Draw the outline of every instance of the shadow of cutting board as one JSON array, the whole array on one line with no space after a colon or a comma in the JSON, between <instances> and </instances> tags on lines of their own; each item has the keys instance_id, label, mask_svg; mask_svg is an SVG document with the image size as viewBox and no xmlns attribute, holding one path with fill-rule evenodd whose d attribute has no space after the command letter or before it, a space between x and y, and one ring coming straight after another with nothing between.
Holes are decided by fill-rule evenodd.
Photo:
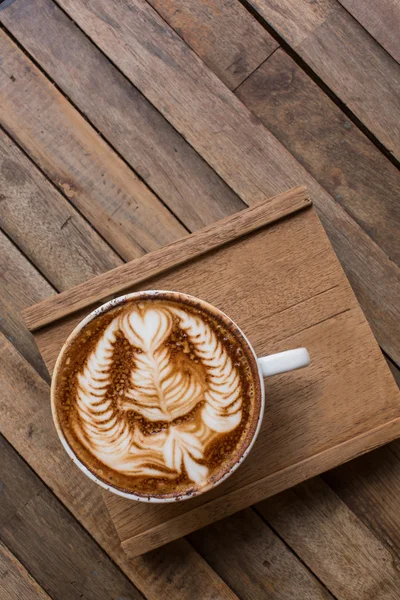
<instances>
[{"instance_id":1,"label":"shadow of cutting board","mask_svg":"<svg viewBox=\"0 0 400 600\"><path fill-rule=\"evenodd\" d=\"M75 325L93 308L122 293L144 289L162 289L186 292L207 300L231 316L248 336L258 354L262 355L305 345L311 354L311 367L266 379L266 406L264 422L258 439L248 459L228 480L210 492L191 500L169 504L149 504L130 501L104 491L105 501L126 553L133 557L187 534L400 436L400 394L377 344L304 188L297 188L259 205L236 214L180 241L131 262L26 310L23 317L33 333L50 372L63 343Z\"/></svg>"}]
</instances>

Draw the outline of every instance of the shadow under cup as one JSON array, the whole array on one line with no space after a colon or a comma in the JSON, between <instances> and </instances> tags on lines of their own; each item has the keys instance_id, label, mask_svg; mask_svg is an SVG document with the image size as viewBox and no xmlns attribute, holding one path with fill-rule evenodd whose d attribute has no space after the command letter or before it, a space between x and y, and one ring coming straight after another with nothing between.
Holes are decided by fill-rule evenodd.
<instances>
[{"instance_id":1,"label":"shadow under cup","mask_svg":"<svg viewBox=\"0 0 400 600\"><path fill-rule=\"evenodd\" d=\"M254 350L240 328L224 313L205 301L179 292L150 290L126 295L110 301L90 313L71 333L58 356L52 380L51 403L54 422L63 447L76 465L91 479L107 490L129 499L150 502L169 502L192 498L217 486L233 473L247 456L258 434L264 410L264 385ZM187 381L182 390L192 384L193 394L181 394L187 401L169 405L169 418L158 420L161 408L153 405L155 396L150 396L148 376L143 369L154 358L168 369L168 361L182 371L175 378ZM161 344L146 310L160 311L162 325L169 336ZM218 391L221 380L221 365L231 365L226 381L232 383L232 403ZM141 326L158 348L152 350L149 345L141 347ZM150 440L153 453L150 460L143 448ZM240 406L240 422L229 416L234 407L237 414ZM163 323L164 313L172 316L174 325ZM120 381L116 363L123 366L126 372ZM221 424L215 426L212 418L221 415ZM204 322L206 326L205 333L195 327ZM122 392L113 384L115 379L122 387ZM100 451L95 442L101 438L102 444ZM189 478L188 473L194 473L198 481ZM196 377L200 383L196 386L194 382ZM107 438L107 431L114 435Z\"/></svg>"}]
</instances>

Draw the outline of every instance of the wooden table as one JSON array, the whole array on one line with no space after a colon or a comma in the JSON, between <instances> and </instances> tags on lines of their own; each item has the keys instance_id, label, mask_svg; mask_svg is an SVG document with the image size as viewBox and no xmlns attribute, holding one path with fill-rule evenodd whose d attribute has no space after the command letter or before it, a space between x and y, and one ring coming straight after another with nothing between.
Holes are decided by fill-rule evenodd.
<instances>
[{"instance_id":1,"label":"wooden table","mask_svg":"<svg viewBox=\"0 0 400 600\"><path fill-rule=\"evenodd\" d=\"M1 318L0 359L0 429L0 598L109 599L280 599L398 600L400 596L400 447L399 441L147 555L128 561L121 550L97 489L76 486L68 470L60 477L58 466L63 455L49 420L48 375L33 341L22 322L19 312L32 304L297 184L307 184L326 230L396 379L400 382L400 178L398 170L400 151L400 0L176 0L4 0L0 5L0 121Z\"/></svg>"}]
</instances>

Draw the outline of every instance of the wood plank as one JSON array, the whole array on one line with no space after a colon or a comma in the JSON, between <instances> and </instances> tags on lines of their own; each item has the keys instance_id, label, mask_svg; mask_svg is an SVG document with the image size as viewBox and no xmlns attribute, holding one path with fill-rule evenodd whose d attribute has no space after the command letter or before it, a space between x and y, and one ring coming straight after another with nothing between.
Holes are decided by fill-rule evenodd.
<instances>
[{"instance_id":1,"label":"wood plank","mask_svg":"<svg viewBox=\"0 0 400 600\"><path fill-rule=\"evenodd\" d=\"M298 187L275 197L271 201L249 209L243 214L239 213L210 226L188 237L173 243L141 258L119 267L85 284L67 291L36 306L24 310L24 318L30 330L39 329L73 313L121 293L129 287L139 284L176 266L184 264L240 237L285 217L311 205L305 187Z\"/></svg>"},{"instance_id":2,"label":"wood plank","mask_svg":"<svg viewBox=\"0 0 400 600\"><path fill-rule=\"evenodd\" d=\"M120 598L140 600L142 596L89 535L4 439L0 436L0 479L2 486L0 509L0 537L10 550L17 555L27 570L54 600L72 600L83 597L89 600ZM40 433L32 428L29 432L34 443L39 444ZM20 600L25 596L15 596ZM33 596L26 596L30 600Z\"/></svg>"},{"instance_id":3,"label":"wood plank","mask_svg":"<svg viewBox=\"0 0 400 600\"><path fill-rule=\"evenodd\" d=\"M306 184L336 251L378 339L387 354L400 363L400 355L396 341L400 335L400 318L397 299L400 295L399 270L371 240L354 221L261 124L169 27L143 0L132 0L129 5L98 0L95 9L82 0L60 0L59 3L82 28L108 55L153 104L157 107L247 204L254 204L285 189L291 185ZM156 57L154 47L164 48ZM389 284L382 287L383 276Z\"/></svg>"},{"instance_id":4,"label":"wood plank","mask_svg":"<svg viewBox=\"0 0 400 600\"><path fill-rule=\"evenodd\" d=\"M341 499L389 550L400 556L400 518L399 503L400 481L400 461L395 449L399 446L397 441L385 447L325 474L324 479Z\"/></svg>"},{"instance_id":5,"label":"wood plank","mask_svg":"<svg viewBox=\"0 0 400 600\"><path fill-rule=\"evenodd\" d=\"M4 599L11 600L52 600L45 592L33 579L26 570L11 552L7 548L0 540L0 583Z\"/></svg>"},{"instance_id":6,"label":"wood plank","mask_svg":"<svg viewBox=\"0 0 400 600\"><path fill-rule=\"evenodd\" d=\"M349 122L337 106L322 90L282 49L278 50L234 91L242 101L313 176L345 209L384 250L390 258L400 265L400 246L398 242L398 232L400 228L400 174L394 165L388 161L376 147L359 129ZM208 53L213 51L213 36L203 35L197 46L192 44L193 20L189 3L151 0L151 4L207 64ZM218 54L210 68L219 76L224 64ZM221 43L230 43L230 29L219 28ZM238 2L229 3L229 11L236 12ZM344 0L351 3L359 0ZM367 2L366 7L373 7Z\"/></svg>"},{"instance_id":7,"label":"wood plank","mask_svg":"<svg viewBox=\"0 0 400 600\"><path fill-rule=\"evenodd\" d=\"M249 4L277 31L331 89L351 110L395 157L400 158L400 67L375 41L351 15L335 0L325 0L316 4L307 0L249 0Z\"/></svg>"},{"instance_id":8,"label":"wood plank","mask_svg":"<svg viewBox=\"0 0 400 600\"><path fill-rule=\"evenodd\" d=\"M189 540L200 553L231 587L240 598L247 598L277 600L292 600L296 598L304 600L330 599L334 597L295 556L291 551L273 532L253 510L248 509L190 535Z\"/></svg>"},{"instance_id":9,"label":"wood plank","mask_svg":"<svg viewBox=\"0 0 400 600\"><path fill-rule=\"evenodd\" d=\"M3 386L1 398L0 428L7 439L87 530L134 584L140 589L149 600L168 600L175 597L185 600L208 600L214 596L220 600L235 600L236 596L190 545L184 540L174 543L145 557L129 560L121 549L119 541L102 498L100 488L79 471L68 458L59 441L51 417L48 386L5 338L0 337L0 369ZM11 401L17 393L19 399L18 403ZM30 429L35 433L29 436Z\"/></svg>"},{"instance_id":10,"label":"wood plank","mask_svg":"<svg viewBox=\"0 0 400 600\"><path fill-rule=\"evenodd\" d=\"M244 204L184 139L136 88L113 65L52 0L38 0L33 4L28 0L20 0L0 12L0 20L12 33L64 92L116 149L121 153L131 166L191 231L197 229L244 208ZM46 33L46 44L42 44L44 29ZM132 208L127 207L128 212L136 218ZM135 188L129 183L130 190Z\"/></svg>"},{"instance_id":11,"label":"wood plank","mask_svg":"<svg viewBox=\"0 0 400 600\"><path fill-rule=\"evenodd\" d=\"M13 243L0 230L0 254L2 264L0 274L0 330L14 345L27 361L32 364L42 377L48 378L48 372L33 337L27 329L22 320L21 311L29 306L34 302L38 302L54 294L55 290L39 273L35 268L23 255Z\"/></svg>"},{"instance_id":12,"label":"wood plank","mask_svg":"<svg viewBox=\"0 0 400 600\"><path fill-rule=\"evenodd\" d=\"M385 600L397 600L400 583L400 573L397 566L397 559L361 522L320 478L304 484L258 505L257 509L271 526L287 541L296 553L313 571L318 578L328 587L335 597L341 600L363 600L370 598Z\"/></svg>"},{"instance_id":13,"label":"wood plank","mask_svg":"<svg viewBox=\"0 0 400 600\"><path fill-rule=\"evenodd\" d=\"M338 107L304 71L282 49L278 49L260 68L256 70L236 92L241 100L354 219L396 264L400 266L400 246L399 242L400 220L400 173L396 168L357 127L352 124Z\"/></svg>"},{"instance_id":14,"label":"wood plank","mask_svg":"<svg viewBox=\"0 0 400 600\"><path fill-rule=\"evenodd\" d=\"M380 0L378 4L370 0L363 1L357 0L339 0L340 4L346 8L352 15L385 49L399 64L400 62L400 42L399 38L400 24L400 4L399 0Z\"/></svg>"},{"instance_id":15,"label":"wood plank","mask_svg":"<svg viewBox=\"0 0 400 600\"><path fill-rule=\"evenodd\" d=\"M69 203L40 172L7 135L0 130L0 168L3 176L0 206L0 217L3 229L58 290L66 289L121 264L121 260Z\"/></svg>"},{"instance_id":16,"label":"wood plank","mask_svg":"<svg viewBox=\"0 0 400 600\"><path fill-rule=\"evenodd\" d=\"M250 14L239 1L213 0L149 0L149 3L163 18L202 59L205 63L230 89L234 89L239 85L278 47L278 43L266 31Z\"/></svg>"},{"instance_id":17,"label":"wood plank","mask_svg":"<svg viewBox=\"0 0 400 600\"><path fill-rule=\"evenodd\" d=\"M170 212L138 178L53 85L2 30L0 34L2 61L0 72L0 116L3 126L43 170L47 175L116 250L123 257L128 260L165 244L187 233L185 228L176 220Z\"/></svg>"},{"instance_id":18,"label":"wood plank","mask_svg":"<svg viewBox=\"0 0 400 600\"><path fill-rule=\"evenodd\" d=\"M268 415L255 448L243 467L221 486L191 502L157 506L129 502L111 494L105 497L124 548L132 557L187 533L320 472L390 439L399 431L399 396L388 370L314 211L309 208L210 253L197 260L169 269L146 283L150 289L178 289L206 299L231 316L248 336L260 356L269 352L305 345L314 359L307 370L268 382ZM50 371L68 334L85 314L81 313L38 332L38 343ZM238 214L238 222L254 212L253 208ZM227 285L238 293L226 293ZM102 297L105 288L103 284L99 289Z\"/></svg>"}]
</instances>

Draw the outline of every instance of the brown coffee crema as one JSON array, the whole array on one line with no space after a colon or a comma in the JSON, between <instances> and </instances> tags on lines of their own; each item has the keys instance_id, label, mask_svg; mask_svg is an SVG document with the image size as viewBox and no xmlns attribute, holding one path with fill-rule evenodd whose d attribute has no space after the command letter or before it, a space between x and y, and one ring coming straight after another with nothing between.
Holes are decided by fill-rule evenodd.
<instances>
[{"instance_id":1,"label":"brown coffee crema","mask_svg":"<svg viewBox=\"0 0 400 600\"><path fill-rule=\"evenodd\" d=\"M261 407L261 390L256 360L239 330L230 320L210 306L184 295L180 297L166 292L144 293L98 315L79 331L66 346L61 356L53 385L53 395L56 419L69 446L77 457L98 479L118 489L138 496L163 498L176 497L208 489L234 467L252 440L257 426Z\"/></svg>"}]
</instances>

